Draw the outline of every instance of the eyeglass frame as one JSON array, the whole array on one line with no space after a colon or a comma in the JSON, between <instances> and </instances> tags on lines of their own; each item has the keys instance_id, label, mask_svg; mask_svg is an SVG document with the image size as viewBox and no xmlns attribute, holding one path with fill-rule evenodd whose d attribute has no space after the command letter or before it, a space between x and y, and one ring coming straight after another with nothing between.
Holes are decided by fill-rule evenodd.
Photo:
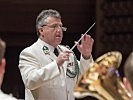
<instances>
[{"instance_id":1,"label":"eyeglass frame","mask_svg":"<svg viewBox=\"0 0 133 100\"><path fill-rule=\"evenodd\" d=\"M66 31L67 29L68 28L58 25L54 24L56 25L51 25L51 26L44 24L46 25L42 25L41 27L48 26L46 27L53 28L55 30L60 27L62 30L62 31Z\"/></svg>"}]
</instances>

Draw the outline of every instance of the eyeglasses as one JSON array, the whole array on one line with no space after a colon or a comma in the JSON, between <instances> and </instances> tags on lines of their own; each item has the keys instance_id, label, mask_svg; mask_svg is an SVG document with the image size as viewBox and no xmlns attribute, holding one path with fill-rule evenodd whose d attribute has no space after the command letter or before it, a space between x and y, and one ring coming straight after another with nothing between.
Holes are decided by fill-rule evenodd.
<instances>
[{"instance_id":1,"label":"eyeglasses","mask_svg":"<svg viewBox=\"0 0 133 100\"><path fill-rule=\"evenodd\" d=\"M63 27L59 25L54 24L56 25L50 25L52 26L46 25L44 25L41 27L46 26L50 28L53 28L54 30L58 30L56 29L61 28L63 30L61 31L66 31L68 29L65 27Z\"/></svg>"}]
</instances>

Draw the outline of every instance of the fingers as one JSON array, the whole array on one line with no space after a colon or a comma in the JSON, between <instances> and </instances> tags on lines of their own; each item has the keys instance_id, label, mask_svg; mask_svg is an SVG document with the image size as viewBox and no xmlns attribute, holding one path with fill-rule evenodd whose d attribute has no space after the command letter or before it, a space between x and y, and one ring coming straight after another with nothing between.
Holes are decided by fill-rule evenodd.
<instances>
[{"instance_id":1,"label":"fingers","mask_svg":"<svg viewBox=\"0 0 133 100\"><path fill-rule=\"evenodd\" d=\"M91 45L89 46L93 45L94 40L92 40L94 39L90 37L92 36L85 34L87 35L84 35L84 36L81 40L81 44L82 46ZM79 45L79 43L75 41L75 45L76 43L78 47ZM81 38L83 35L83 33L82 35Z\"/></svg>"},{"instance_id":2,"label":"fingers","mask_svg":"<svg viewBox=\"0 0 133 100\"><path fill-rule=\"evenodd\" d=\"M69 54L73 52L69 50L70 51L65 51L63 52L67 54L68 53Z\"/></svg>"},{"instance_id":3,"label":"fingers","mask_svg":"<svg viewBox=\"0 0 133 100\"><path fill-rule=\"evenodd\" d=\"M69 61L69 56L71 52L72 54L72 51L64 51L60 53L56 60L57 61L57 65L59 66L63 66L62 65L65 61Z\"/></svg>"},{"instance_id":4,"label":"fingers","mask_svg":"<svg viewBox=\"0 0 133 100\"><path fill-rule=\"evenodd\" d=\"M68 60L69 60L69 56L71 52L72 54L72 51L65 51L60 53L60 58L65 61Z\"/></svg>"},{"instance_id":5,"label":"fingers","mask_svg":"<svg viewBox=\"0 0 133 100\"><path fill-rule=\"evenodd\" d=\"M87 42L91 42L93 40L90 35L86 35L88 34L84 35L84 36L81 41L81 43ZM83 37L83 34L82 35Z\"/></svg>"},{"instance_id":6,"label":"fingers","mask_svg":"<svg viewBox=\"0 0 133 100\"><path fill-rule=\"evenodd\" d=\"M89 58L91 54L94 40L92 40L94 39L90 37L92 36L85 34L87 35L83 35L85 36L81 39L81 44L77 43L77 48L82 55L86 58Z\"/></svg>"},{"instance_id":7,"label":"fingers","mask_svg":"<svg viewBox=\"0 0 133 100\"><path fill-rule=\"evenodd\" d=\"M86 36L85 34L81 41L81 43L86 42L84 41L89 41L90 40L91 36L86 34ZM80 35L83 36L83 35L84 34Z\"/></svg>"}]
</instances>

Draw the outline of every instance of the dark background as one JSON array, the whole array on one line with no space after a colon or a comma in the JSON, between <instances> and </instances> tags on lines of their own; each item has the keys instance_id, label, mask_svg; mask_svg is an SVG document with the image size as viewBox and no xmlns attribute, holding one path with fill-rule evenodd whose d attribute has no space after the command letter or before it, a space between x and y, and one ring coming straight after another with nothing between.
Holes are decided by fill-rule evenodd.
<instances>
[{"instance_id":1,"label":"dark background","mask_svg":"<svg viewBox=\"0 0 133 100\"><path fill-rule=\"evenodd\" d=\"M12 93L15 97L20 98L24 98L24 87L18 67L19 55L22 49L30 45L37 40L37 37L35 27L35 21L37 16L41 10L45 9L49 9L49 8L58 10L62 16L62 21L64 25L69 29L64 33L64 37L62 43L62 44L67 45L71 47L74 45L74 41L79 39L82 34L96 21L96 25L88 32L94 39L94 45L92 54L95 60L97 58L101 55L110 51L121 51L123 58L121 64L118 70L119 70L121 77L125 76L124 75L123 70L124 63L126 59L129 54L133 49L133 27L132 29L133 23L133 9L132 11L133 1L131 0L0 0L0 37L7 43L7 47L5 57L7 61L6 71L5 73L4 80L2 86L2 90L6 93ZM80 55L76 48L74 49L76 56L77 54L78 60Z\"/></svg>"}]
</instances>

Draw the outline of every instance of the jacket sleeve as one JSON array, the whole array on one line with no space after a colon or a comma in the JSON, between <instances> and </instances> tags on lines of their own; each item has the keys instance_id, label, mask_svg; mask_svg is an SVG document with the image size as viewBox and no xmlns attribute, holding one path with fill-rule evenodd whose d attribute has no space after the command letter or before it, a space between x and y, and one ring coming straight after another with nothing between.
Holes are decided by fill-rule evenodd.
<instances>
[{"instance_id":1,"label":"jacket sleeve","mask_svg":"<svg viewBox=\"0 0 133 100\"><path fill-rule=\"evenodd\" d=\"M36 57L31 54L27 52L23 51L20 55L19 62L19 67L22 77L24 83L26 88L27 88L31 90L33 90L41 86L47 82L48 81L52 79L60 74L60 72L57 65L56 61L52 61L52 62L44 66L41 66L39 62L37 61Z\"/></svg>"},{"instance_id":2,"label":"jacket sleeve","mask_svg":"<svg viewBox=\"0 0 133 100\"><path fill-rule=\"evenodd\" d=\"M79 76L83 75L83 73L85 73L89 68L90 67L94 64L94 62L92 56L87 60L83 58L82 54L79 62L79 69L80 71Z\"/></svg>"}]
</instances>

